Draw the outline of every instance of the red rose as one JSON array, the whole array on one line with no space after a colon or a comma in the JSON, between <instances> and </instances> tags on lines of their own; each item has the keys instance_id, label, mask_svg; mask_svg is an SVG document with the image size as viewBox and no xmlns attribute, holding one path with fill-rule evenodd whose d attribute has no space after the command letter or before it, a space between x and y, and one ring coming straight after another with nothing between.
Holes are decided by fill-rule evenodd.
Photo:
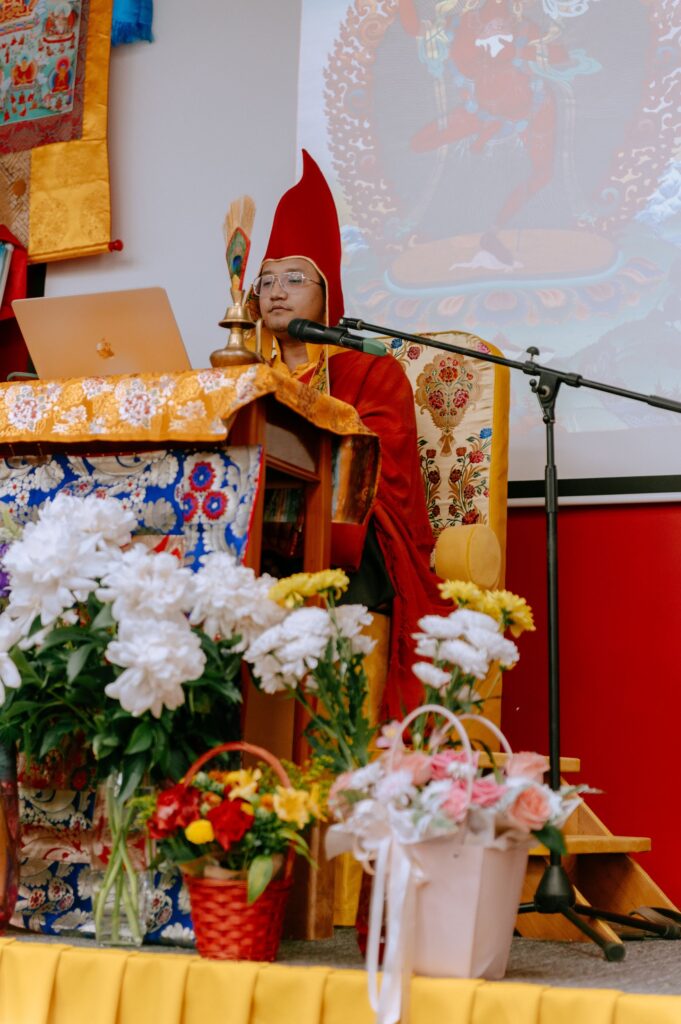
<instances>
[{"instance_id":1,"label":"red rose","mask_svg":"<svg viewBox=\"0 0 681 1024\"><path fill-rule=\"evenodd\" d=\"M148 830L151 838L162 839L170 835L179 827L184 827L200 817L200 808L201 794L198 789L178 784L158 794L155 811L148 821Z\"/></svg>"},{"instance_id":2,"label":"red rose","mask_svg":"<svg viewBox=\"0 0 681 1024\"><path fill-rule=\"evenodd\" d=\"M452 469L449 475L449 479L451 484L457 483L461 478L462 474L460 469Z\"/></svg>"},{"instance_id":3,"label":"red rose","mask_svg":"<svg viewBox=\"0 0 681 1024\"><path fill-rule=\"evenodd\" d=\"M436 450L432 448L430 448L426 450L426 455L428 459L434 459L436 456Z\"/></svg>"},{"instance_id":4,"label":"red rose","mask_svg":"<svg viewBox=\"0 0 681 1024\"><path fill-rule=\"evenodd\" d=\"M245 813L242 809L242 804L239 800L231 801L227 799L207 813L207 817L212 824L216 840L225 850L229 849L231 844L239 841L253 824L253 814Z\"/></svg>"},{"instance_id":5,"label":"red rose","mask_svg":"<svg viewBox=\"0 0 681 1024\"><path fill-rule=\"evenodd\" d=\"M478 522L480 513L477 509L472 509L467 511L462 518L462 525L469 525Z\"/></svg>"},{"instance_id":6,"label":"red rose","mask_svg":"<svg viewBox=\"0 0 681 1024\"><path fill-rule=\"evenodd\" d=\"M480 449L475 451L471 452L469 459L470 463L480 463L484 461L484 454Z\"/></svg>"},{"instance_id":7,"label":"red rose","mask_svg":"<svg viewBox=\"0 0 681 1024\"><path fill-rule=\"evenodd\" d=\"M456 450L456 454L458 457L462 457L466 455L466 447L457 447Z\"/></svg>"},{"instance_id":8,"label":"red rose","mask_svg":"<svg viewBox=\"0 0 681 1024\"><path fill-rule=\"evenodd\" d=\"M421 347L413 345L407 349L407 357L413 360L418 359L421 353Z\"/></svg>"},{"instance_id":9,"label":"red rose","mask_svg":"<svg viewBox=\"0 0 681 1024\"><path fill-rule=\"evenodd\" d=\"M459 408L465 407L469 400L469 396L466 391L459 389L461 390L457 390L454 396L454 407Z\"/></svg>"},{"instance_id":10,"label":"red rose","mask_svg":"<svg viewBox=\"0 0 681 1024\"><path fill-rule=\"evenodd\" d=\"M469 484L464 487L464 499L471 500L475 495L475 486Z\"/></svg>"},{"instance_id":11,"label":"red rose","mask_svg":"<svg viewBox=\"0 0 681 1024\"><path fill-rule=\"evenodd\" d=\"M430 483L434 486L439 483L441 478L439 472L436 468L435 470L431 470L428 474L428 479Z\"/></svg>"}]
</instances>

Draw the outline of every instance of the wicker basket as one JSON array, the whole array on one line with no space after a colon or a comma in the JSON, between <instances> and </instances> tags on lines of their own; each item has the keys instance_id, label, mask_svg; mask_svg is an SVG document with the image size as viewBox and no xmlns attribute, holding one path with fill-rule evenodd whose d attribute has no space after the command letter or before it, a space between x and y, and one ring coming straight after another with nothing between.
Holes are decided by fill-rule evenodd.
<instances>
[{"instance_id":1,"label":"wicker basket","mask_svg":"<svg viewBox=\"0 0 681 1024\"><path fill-rule=\"evenodd\" d=\"M184 880L189 893L197 949L201 956L213 959L274 961L281 937L286 902L292 883L294 852L290 847L284 863L283 877L272 881L257 900L249 905L247 901L247 884L245 880L228 880L197 877L184 873ZM195 774L206 762L221 753L238 750L252 754L271 765L284 786L290 787L290 781L281 763L268 751L245 742L232 742L217 746L200 757L188 771L183 784L188 785Z\"/></svg>"}]
</instances>

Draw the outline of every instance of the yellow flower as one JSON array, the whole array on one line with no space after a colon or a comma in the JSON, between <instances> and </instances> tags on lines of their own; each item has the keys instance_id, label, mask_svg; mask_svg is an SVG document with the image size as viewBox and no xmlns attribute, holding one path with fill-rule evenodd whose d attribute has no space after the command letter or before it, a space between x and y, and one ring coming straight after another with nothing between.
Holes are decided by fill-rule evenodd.
<instances>
[{"instance_id":1,"label":"yellow flower","mask_svg":"<svg viewBox=\"0 0 681 1024\"><path fill-rule=\"evenodd\" d=\"M287 608L293 608L301 606L307 598L314 597L322 593L332 592L336 599L347 589L349 582L347 575L341 570L325 570L315 573L298 573L280 580L271 587L267 596L273 601Z\"/></svg>"},{"instance_id":2,"label":"yellow flower","mask_svg":"<svg viewBox=\"0 0 681 1024\"><path fill-rule=\"evenodd\" d=\"M308 811L312 817L321 820L325 820L325 811L320 791L321 788L319 782L312 785L308 794Z\"/></svg>"},{"instance_id":3,"label":"yellow flower","mask_svg":"<svg viewBox=\"0 0 681 1024\"><path fill-rule=\"evenodd\" d=\"M215 839L213 827L210 821L205 819L197 819L189 824L184 830L187 840L195 844L202 844L211 842Z\"/></svg>"},{"instance_id":4,"label":"yellow flower","mask_svg":"<svg viewBox=\"0 0 681 1024\"><path fill-rule=\"evenodd\" d=\"M534 631L535 627L531 608L524 599L506 590L492 591L485 595L483 606L480 610L490 615L498 621L503 629L509 628L512 635L517 638L525 631Z\"/></svg>"},{"instance_id":5,"label":"yellow flower","mask_svg":"<svg viewBox=\"0 0 681 1024\"><path fill-rule=\"evenodd\" d=\"M258 783L262 775L261 769L241 769L225 773L222 780L227 787L229 787L228 798L232 800L239 798L247 800L257 792L258 787Z\"/></svg>"},{"instance_id":6,"label":"yellow flower","mask_svg":"<svg viewBox=\"0 0 681 1024\"><path fill-rule=\"evenodd\" d=\"M273 798L273 807L277 816L281 821L294 823L300 830L310 821L309 801L309 794L304 791L278 786Z\"/></svg>"},{"instance_id":7,"label":"yellow flower","mask_svg":"<svg viewBox=\"0 0 681 1024\"><path fill-rule=\"evenodd\" d=\"M471 582L456 580L447 580L438 585L441 594L444 599L453 601L458 607L467 607L473 610L480 610L480 605L484 596L483 592L478 586Z\"/></svg>"}]
</instances>

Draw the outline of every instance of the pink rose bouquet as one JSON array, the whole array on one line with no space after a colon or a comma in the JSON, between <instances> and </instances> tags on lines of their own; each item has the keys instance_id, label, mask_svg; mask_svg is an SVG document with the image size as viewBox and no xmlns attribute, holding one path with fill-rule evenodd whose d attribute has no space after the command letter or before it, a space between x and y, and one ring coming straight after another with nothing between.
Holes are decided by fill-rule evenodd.
<instances>
[{"instance_id":1,"label":"pink rose bouquet","mask_svg":"<svg viewBox=\"0 0 681 1024\"><path fill-rule=\"evenodd\" d=\"M388 829L405 844L461 832L464 840L503 848L520 843L528 843L532 835L551 850L565 852L560 828L580 802L580 787L565 786L555 792L541 780L548 767L547 758L528 752L502 755L502 766L486 770L479 766L479 753L462 749L446 749L440 752L397 749L388 751L371 764L352 772L346 772L335 781L329 796L329 809L340 824L338 832L355 836L361 847L363 839Z\"/></svg>"}]
</instances>

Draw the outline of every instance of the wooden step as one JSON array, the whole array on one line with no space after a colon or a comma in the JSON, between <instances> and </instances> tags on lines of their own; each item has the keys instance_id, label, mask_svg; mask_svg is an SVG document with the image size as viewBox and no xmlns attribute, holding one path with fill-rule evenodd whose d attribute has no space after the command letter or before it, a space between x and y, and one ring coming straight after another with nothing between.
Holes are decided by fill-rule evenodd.
<instances>
[{"instance_id":1,"label":"wooden step","mask_svg":"<svg viewBox=\"0 0 681 1024\"><path fill-rule=\"evenodd\" d=\"M626 854L636 852L648 852L651 848L651 839L646 837L617 836L609 834L603 835L564 835L567 848L567 855L600 854ZM547 848L540 844L530 849L530 856L540 856L545 857L549 855Z\"/></svg>"},{"instance_id":2,"label":"wooden step","mask_svg":"<svg viewBox=\"0 0 681 1024\"><path fill-rule=\"evenodd\" d=\"M571 757L561 757L560 762L560 773L575 773L580 771L581 765L579 758ZM494 764L498 767L503 767L506 761L508 755L504 753L494 751ZM488 768L492 767L492 763L487 753L480 751L479 764L480 768Z\"/></svg>"}]
</instances>

